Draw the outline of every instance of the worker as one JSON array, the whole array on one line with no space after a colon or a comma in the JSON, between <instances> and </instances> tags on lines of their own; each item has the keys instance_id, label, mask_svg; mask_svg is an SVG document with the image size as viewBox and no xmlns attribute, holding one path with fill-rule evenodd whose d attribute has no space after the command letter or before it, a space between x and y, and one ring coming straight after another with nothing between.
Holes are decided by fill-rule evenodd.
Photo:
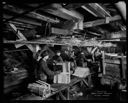
<instances>
[{"instance_id":1,"label":"worker","mask_svg":"<svg viewBox=\"0 0 128 103\"><path fill-rule=\"evenodd\" d=\"M92 81L94 88L99 88L100 84L99 86L100 83L98 75L100 71L101 73L102 71L102 57L100 48L97 48L93 53L94 60L93 61L91 65L92 65L91 68L93 73L94 73L92 77Z\"/></svg>"},{"instance_id":2,"label":"worker","mask_svg":"<svg viewBox=\"0 0 128 103\"><path fill-rule=\"evenodd\" d=\"M46 82L51 83L53 82L53 80L55 73L48 68L47 61L49 57L49 55L47 51L45 51L40 54L38 65L39 63L38 72L38 79L42 80Z\"/></svg>"},{"instance_id":3,"label":"worker","mask_svg":"<svg viewBox=\"0 0 128 103\"><path fill-rule=\"evenodd\" d=\"M83 65L86 59L84 53L85 52L80 52L78 55L76 60L77 66L79 66L83 67Z\"/></svg>"},{"instance_id":4,"label":"worker","mask_svg":"<svg viewBox=\"0 0 128 103\"><path fill-rule=\"evenodd\" d=\"M62 63L63 61L62 57L61 56L61 52L60 51L56 51L56 53L52 58L53 70L56 71L62 71L62 65L58 65L58 63Z\"/></svg>"},{"instance_id":5,"label":"worker","mask_svg":"<svg viewBox=\"0 0 128 103\"><path fill-rule=\"evenodd\" d=\"M71 66L70 69L72 72L73 73L74 73L77 66L76 62L76 58L74 50L73 49L70 53L69 57L70 65Z\"/></svg>"},{"instance_id":6,"label":"worker","mask_svg":"<svg viewBox=\"0 0 128 103\"><path fill-rule=\"evenodd\" d=\"M72 50L69 55L69 61L74 62L74 61L76 57L74 51Z\"/></svg>"},{"instance_id":7,"label":"worker","mask_svg":"<svg viewBox=\"0 0 128 103\"><path fill-rule=\"evenodd\" d=\"M63 60L61 56L61 52L59 51L57 51L55 55L53 57L54 62L63 62Z\"/></svg>"},{"instance_id":8,"label":"worker","mask_svg":"<svg viewBox=\"0 0 128 103\"><path fill-rule=\"evenodd\" d=\"M69 61L70 57L69 56L69 51L67 50L63 50L65 51L61 53L61 56L64 62L67 61Z\"/></svg>"}]
</instances>

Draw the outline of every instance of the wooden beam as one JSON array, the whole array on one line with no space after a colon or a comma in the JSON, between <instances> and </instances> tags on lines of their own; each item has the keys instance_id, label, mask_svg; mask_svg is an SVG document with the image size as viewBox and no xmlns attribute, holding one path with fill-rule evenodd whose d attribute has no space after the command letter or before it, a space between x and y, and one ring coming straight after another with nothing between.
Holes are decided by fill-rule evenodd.
<instances>
[{"instance_id":1,"label":"wooden beam","mask_svg":"<svg viewBox=\"0 0 128 103\"><path fill-rule=\"evenodd\" d=\"M103 34L99 34L94 32L88 31L87 33L97 36L101 36Z\"/></svg>"},{"instance_id":2,"label":"wooden beam","mask_svg":"<svg viewBox=\"0 0 128 103\"><path fill-rule=\"evenodd\" d=\"M65 8L71 10L69 9L74 9L74 10L80 7L86 3L71 3L63 7Z\"/></svg>"},{"instance_id":3,"label":"wooden beam","mask_svg":"<svg viewBox=\"0 0 128 103\"><path fill-rule=\"evenodd\" d=\"M73 22L77 25L74 25L72 29L75 29L73 28L78 29L82 29L83 31L83 26L84 16L76 11L74 10L68 10L64 8L60 8L59 10L64 13L68 15L73 17L75 22Z\"/></svg>"},{"instance_id":4,"label":"wooden beam","mask_svg":"<svg viewBox=\"0 0 128 103\"><path fill-rule=\"evenodd\" d=\"M88 7L100 17L111 17L111 16L108 11L105 10L102 6L97 3L90 3L89 2Z\"/></svg>"},{"instance_id":5,"label":"wooden beam","mask_svg":"<svg viewBox=\"0 0 128 103\"><path fill-rule=\"evenodd\" d=\"M106 17L106 19L102 19L93 21L87 22L84 23L84 28L92 27L100 25L107 24L110 22L114 21L121 20L121 17L118 15L117 15L113 17Z\"/></svg>"},{"instance_id":6,"label":"wooden beam","mask_svg":"<svg viewBox=\"0 0 128 103\"><path fill-rule=\"evenodd\" d=\"M36 27L28 24L26 24L13 21L10 21L8 22L14 24L19 30L19 28L24 30L25 29L32 29Z\"/></svg>"},{"instance_id":7,"label":"wooden beam","mask_svg":"<svg viewBox=\"0 0 128 103\"><path fill-rule=\"evenodd\" d=\"M39 40L28 41L24 40L20 41L10 40L4 40L3 42L6 44L48 44L53 46L54 45L65 45L70 46L68 45L73 46L86 47L90 46L88 47L92 46L93 48L93 46L102 47L106 47L106 44L102 43L104 44L101 44L101 40L97 41L88 40L82 41L79 43L69 42L69 38L66 43L66 39L65 38L65 42L61 41L50 41L47 39L37 39ZM107 43L107 47L110 47L115 45L110 45L110 42L109 45Z\"/></svg>"},{"instance_id":8,"label":"wooden beam","mask_svg":"<svg viewBox=\"0 0 128 103\"><path fill-rule=\"evenodd\" d=\"M64 8L60 8L59 10L64 13L74 18L82 20L81 19L83 20L84 19L83 15L82 15L74 10L68 10Z\"/></svg>"},{"instance_id":9,"label":"wooden beam","mask_svg":"<svg viewBox=\"0 0 128 103\"><path fill-rule=\"evenodd\" d=\"M96 17L97 17L97 14L96 14L85 6L81 6L82 8L86 10L90 13Z\"/></svg>"},{"instance_id":10,"label":"wooden beam","mask_svg":"<svg viewBox=\"0 0 128 103\"><path fill-rule=\"evenodd\" d=\"M105 58L105 54L103 50L102 52L102 62L103 74L104 75L106 74L105 65L106 67Z\"/></svg>"},{"instance_id":11,"label":"wooden beam","mask_svg":"<svg viewBox=\"0 0 128 103\"><path fill-rule=\"evenodd\" d=\"M14 24L10 23L9 24L10 26L16 33L17 31L16 35L17 35L19 39L26 40L27 40L20 31L16 28Z\"/></svg>"},{"instance_id":12,"label":"wooden beam","mask_svg":"<svg viewBox=\"0 0 128 103\"><path fill-rule=\"evenodd\" d=\"M73 20L77 19L75 20L79 19L83 19L82 15L75 11L66 9L61 6L61 5L57 3L57 4L50 5L50 6L44 9L45 8L40 9L42 10L49 13L54 15L65 19L70 20L75 19Z\"/></svg>"},{"instance_id":13,"label":"wooden beam","mask_svg":"<svg viewBox=\"0 0 128 103\"><path fill-rule=\"evenodd\" d=\"M60 21L56 19L56 20L52 18L39 14L35 12L31 12L27 14L24 16L28 16L28 17L40 20L47 21L53 23L59 23ZM11 13L8 15L12 14L11 15L13 14L14 16L24 12L26 10L22 8L23 9L16 7L13 6L13 9L7 6L6 6L4 7L5 11Z\"/></svg>"},{"instance_id":14,"label":"wooden beam","mask_svg":"<svg viewBox=\"0 0 128 103\"><path fill-rule=\"evenodd\" d=\"M10 21L8 22L14 24L19 25L23 25L28 27L33 28L33 26L29 24L26 24L14 21Z\"/></svg>"},{"instance_id":15,"label":"wooden beam","mask_svg":"<svg viewBox=\"0 0 128 103\"><path fill-rule=\"evenodd\" d=\"M9 23L10 27L16 32L18 32L16 34L20 40L26 40L27 41L26 37L16 28L14 24ZM32 45L28 44L30 45L25 45L33 52L35 52L35 49ZM16 44L16 46L15 44L16 48L23 46L23 44Z\"/></svg>"},{"instance_id":16,"label":"wooden beam","mask_svg":"<svg viewBox=\"0 0 128 103\"><path fill-rule=\"evenodd\" d=\"M110 13L109 13L109 11L107 11L107 9L104 6L98 3L95 3L96 6L97 6L97 11L100 12L100 13L105 15L105 17L111 17ZM101 11L98 10L100 9ZM94 7L94 6L93 6ZM102 12L101 12L102 11Z\"/></svg>"},{"instance_id":17,"label":"wooden beam","mask_svg":"<svg viewBox=\"0 0 128 103\"><path fill-rule=\"evenodd\" d=\"M103 19L104 15L102 14L101 14L95 9L90 5L92 4L87 4L83 6L87 8L86 10L88 11L88 12L92 14L92 12L94 16L94 14L97 15L97 17L102 17ZM87 10L87 9L88 9L89 10Z\"/></svg>"},{"instance_id":18,"label":"wooden beam","mask_svg":"<svg viewBox=\"0 0 128 103\"><path fill-rule=\"evenodd\" d=\"M73 46L81 46L79 47L85 46L83 47L90 46L100 46L98 45L99 43L98 42L90 43L89 41L86 43L80 45L78 44L72 43L68 43L58 42L60 41L56 42L51 42L44 40L28 41L24 40L20 41L9 40L8 42L8 40L4 40L4 43L7 44L44 44L57 45L65 45L70 46L68 45Z\"/></svg>"},{"instance_id":19,"label":"wooden beam","mask_svg":"<svg viewBox=\"0 0 128 103\"><path fill-rule=\"evenodd\" d=\"M40 4L38 7L32 8L29 10L27 10L21 13L16 15L16 16L13 17L8 19L5 21L3 22L8 22L9 21L20 17L25 15L26 14L38 9L49 4L50 3L45 3L47 4Z\"/></svg>"},{"instance_id":20,"label":"wooden beam","mask_svg":"<svg viewBox=\"0 0 128 103\"><path fill-rule=\"evenodd\" d=\"M66 44L54 43L49 43L42 41L28 41L24 40L20 41L8 40L4 40L4 43L13 44L47 44L60 45L64 45Z\"/></svg>"},{"instance_id":21,"label":"wooden beam","mask_svg":"<svg viewBox=\"0 0 128 103\"><path fill-rule=\"evenodd\" d=\"M37 26L41 26L41 21L40 23L38 22L32 21L28 19L24 19L20 18L22 19L18 18L13 21L17 21L29 24Z\"/></svg>"},{"instance_id":22,"label":"wooden beam","mask_svg":"<svg viewBox=\"0 0 128 103\"><path fill-rule=\"evenodd\" d=\"M105 40L101 40L99 41L108 42L126 42L126 40L114 39L107 39Z\"/></svg>"},{"instance_id":23,"label":"wooden beam","mask_svg":"<svg viewBox=\"0 0 128 103\"><path fill-rule=\"evenodd\" d=\"M65 29L53 28L52 26L51 31L51 33L56 34L66 35L70 34L70 31Z\"/></svg>"},{"instance_id":24,"label":"wooden beam","mask_svg":"<svg viewBox=\"0 0 128 103\"><path fill-rule=\"evenodd\" d=\"M84 80L82 80L85 85L85 86L89 87L89 86L86 80L82 79Z\"/></svg>"},{"instance_id":25,"label":"wooden beam","mask_svg":"<svg viewBox=\"0 0 128 103\"><path fill-rule=\"evenodd\" d=\"M58 10L48 9L41 9L44 11L51 14L59 17L67 20L71 20L74 19L70 16L66 14L65 14Z\"/></svg>"},{"instance_id":26,"label":"wooden beam","mask_svg":"<svg viewBox=\"0 0 128 103\"><path fill-rule=\"evenodd\" d=\"M31 16L37 19L50 22L53 23L59 23L60 22L57 18L56 20L46 16L42 15L39 14L35 12L31 12L31 13L26 15Z\"/></svg>"},{"instance_id":27,"label":"wooden beam","mask_svg":"<svg viewBox=\"0 0 128 103\"><path fill-rule=\"evenodd\" d=\"M18 18L13 20L14 21L15 21L23 23L29 24L37 26L41 26L41 23L34 21L33 21L29 19ZM11 16L12 18L12 16L5 14L2 16L6 19L9 19ZM11 21L11 20L10 19L10 21Z\"/></svg>"},{"instance_id":28,"label":"wooden beam","mask_svg":"<svg viewBox=\"0 0 128 103\"><path fill-rule=\"evenodd\" d=\"M126 59L124 58L123 53L121 57L121 71L122 71L122 79L126 79L126 65L127 63L126 63ZM125 62L125 63L124 63ZM125 63L126 63L126 64Z\"/></svg>"}]
</instances>

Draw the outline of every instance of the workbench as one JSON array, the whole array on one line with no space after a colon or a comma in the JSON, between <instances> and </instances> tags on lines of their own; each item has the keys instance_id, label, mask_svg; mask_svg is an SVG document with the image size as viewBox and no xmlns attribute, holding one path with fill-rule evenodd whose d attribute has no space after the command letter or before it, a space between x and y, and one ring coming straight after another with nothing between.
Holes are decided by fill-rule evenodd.
<instances>
[{"instance_id":1,"label":"workbench","mask_svg":"<svg viewBox=\"0 0 128 103\"><path fill-rule=\"evenodd\" d=\"M60 96L62 100L71 100L70 97L70 88L78 83L82 83L80 84L83 85L87 87L90 87L91 75L93 74L89 74L87 77L83 78L75 77L76 76L71 76L71 82L68 84L53 84L50 86L56 90L54 91L52 91L50 95L48 97L44 97L46 98L33 94L34 93L27 94L16 99L17 100L46 100L51 97L55 95ZM64 93L63 95L63 91L66 91L65 95Z\"/></svg>"}]
</instances>

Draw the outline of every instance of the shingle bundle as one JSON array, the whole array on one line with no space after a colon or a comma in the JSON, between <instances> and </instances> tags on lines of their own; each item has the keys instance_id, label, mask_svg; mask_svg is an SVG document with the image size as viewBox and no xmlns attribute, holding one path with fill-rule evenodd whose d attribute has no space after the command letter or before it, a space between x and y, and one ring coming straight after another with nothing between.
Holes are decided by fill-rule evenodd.
<instances>
[{"instance_id":1,"label":"shingle bundle","mask_svg":"<svg viewBox=\"0 0 128 103\"><path fill-rule=\"evenodd\" d=\"M41 96L45 98L46 97L50 95L51 93L51 89L50 84L47 83L40 80L36 81L36 83L30 83L28 86L28 88L31 92Z\"/></svg>"}]
</instances>

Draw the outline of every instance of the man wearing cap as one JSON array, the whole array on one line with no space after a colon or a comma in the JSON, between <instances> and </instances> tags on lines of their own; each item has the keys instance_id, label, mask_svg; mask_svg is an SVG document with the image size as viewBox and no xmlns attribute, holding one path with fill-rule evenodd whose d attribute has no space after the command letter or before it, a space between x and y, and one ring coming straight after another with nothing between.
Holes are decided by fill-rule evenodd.
<instances>
[{"instance_id":1,"label":"man wearing cap","mask_svg":"<svg viewBox=\"0 0 128 103\"><path fill-rule=\"evenodd\" d=\"M54 72L49 69L47 63L47 61L49 57L49 55L47 51L45 51L41 53L39 58L39 62L38 73L38 79L48 82L48 83L52 83L53 81L54 76Z\"/></svg>"}]
</instances>

